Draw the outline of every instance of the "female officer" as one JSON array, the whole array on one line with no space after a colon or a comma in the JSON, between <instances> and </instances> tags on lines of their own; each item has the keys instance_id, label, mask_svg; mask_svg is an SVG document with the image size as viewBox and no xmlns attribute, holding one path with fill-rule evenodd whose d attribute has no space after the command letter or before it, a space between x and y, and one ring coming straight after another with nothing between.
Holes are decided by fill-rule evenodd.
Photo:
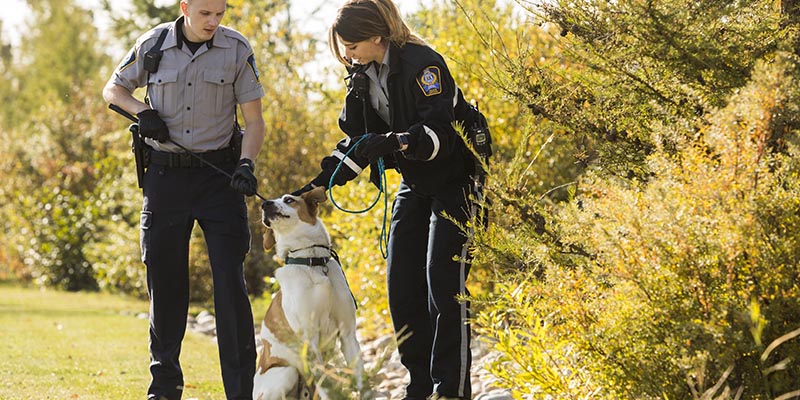
<instances>
[{"instance_id":1,"label":"female officer","mask_svg":"<svg viewBox=\"0 0 800 400\"><path fill-rule=\"evenodd\" d=\"M453 127L454 120L470 125L478 112L465 102L442 56L411 32L391 0L348 0L340 9L329 31L330 47L333 54L351 73L344 107L339 118L339 126L348 137L339 142L332 155L321 161L322 172L296 194L317 186L327 186L337 165L343 164L334 178L334 185L342 185L357 176L368 164L372 165L372 181L377 182L375 161L382 156L388 168L395 167L401 172L402 178L393 207L389 238L387 265L389 306L396 335L410 333L409 337L398 344L401 361L410 373L410 382L406 389L406 399L423 399L432 395L438 398L470 398L470 329L467 321L469 304L455 300L459 294L466 294L465 281L469 271L466 237L444 214L464 224L474 210L469 198L472 191L470 174L475 172L474 159ZM356 149L347 156L348 150L357 143Z\"/></svg>"}]
</instances>

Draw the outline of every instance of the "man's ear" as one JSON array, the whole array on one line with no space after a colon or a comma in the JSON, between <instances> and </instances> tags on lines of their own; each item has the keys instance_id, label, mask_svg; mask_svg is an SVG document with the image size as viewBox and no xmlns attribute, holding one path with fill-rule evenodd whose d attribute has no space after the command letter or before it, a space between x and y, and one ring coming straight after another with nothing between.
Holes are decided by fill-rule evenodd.
<instances>
[{"instance_id":1,"label":"man's ear","mask_svg":"<svg viewBox=\"0 0 800 400\"><path fill-rule=\"evenodd\" d=\"M274 247L276 243L273 230L269 227L265 227L265 230L263 234L263 246L265 251L269 251L270 250Z\"/></svg>"}]
</instances>

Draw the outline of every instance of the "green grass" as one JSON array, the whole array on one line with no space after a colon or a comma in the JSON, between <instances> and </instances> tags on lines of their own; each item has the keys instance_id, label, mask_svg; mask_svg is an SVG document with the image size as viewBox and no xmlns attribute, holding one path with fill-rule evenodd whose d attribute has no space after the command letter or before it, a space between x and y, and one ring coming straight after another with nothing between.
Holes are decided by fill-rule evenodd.
<instances>
[{"instance_id":1,"label":"green grass","mask_svg":"<svg viewBox=\"0 0 800 400\"><path fill-rule=\"evenodd\" d=\"M66 399L71 400L104 399L144 399L149 382L148 320L135 316L148 310L147 302L106 294L45 291L0 285L0 399L8 400L27 399ZM207 336L188 331L183 344L181 360L185 382L184 399L224 399L216 344ZM256 317L264 311L254 307Z\"/></svg>"}]
</instances>

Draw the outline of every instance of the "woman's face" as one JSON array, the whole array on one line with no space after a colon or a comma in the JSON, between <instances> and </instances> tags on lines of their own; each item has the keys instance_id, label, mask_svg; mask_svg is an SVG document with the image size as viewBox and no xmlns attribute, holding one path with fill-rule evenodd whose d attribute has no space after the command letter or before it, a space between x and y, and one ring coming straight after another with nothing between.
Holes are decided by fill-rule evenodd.
<instances>
[{"instance_id":1,"label":"woman's face","mask_svg":"<svg viewBox=\"0 0 800 400\"><path fill-rule=\"evenodd\" d=\"M374 61L379 63L382 62L387 47L384 43L380 36L374 36L366 40L358 42L349 42L339 37L337 38L344 48L344 57L352 63L355 63L364 65Z\"/></svg>"}]
</instances>

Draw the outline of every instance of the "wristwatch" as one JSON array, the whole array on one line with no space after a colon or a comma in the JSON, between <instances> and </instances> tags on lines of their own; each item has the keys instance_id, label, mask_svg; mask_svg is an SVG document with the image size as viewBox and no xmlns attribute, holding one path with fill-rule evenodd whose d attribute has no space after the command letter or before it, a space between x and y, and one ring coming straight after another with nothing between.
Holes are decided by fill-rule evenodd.
<instances>
[{"instance_id":1,"label":"wristwatch","mask_svg":"<svg viewBox=\"0 0 800 400\"><path fill-rule=\"evenodd\" d=\"M409 133L405 132L401 132L403 133L396 133L395 136L396 136L400 146L399 151L403 152L408 148L409 144Z\"/></svg>"}]
</instances>

